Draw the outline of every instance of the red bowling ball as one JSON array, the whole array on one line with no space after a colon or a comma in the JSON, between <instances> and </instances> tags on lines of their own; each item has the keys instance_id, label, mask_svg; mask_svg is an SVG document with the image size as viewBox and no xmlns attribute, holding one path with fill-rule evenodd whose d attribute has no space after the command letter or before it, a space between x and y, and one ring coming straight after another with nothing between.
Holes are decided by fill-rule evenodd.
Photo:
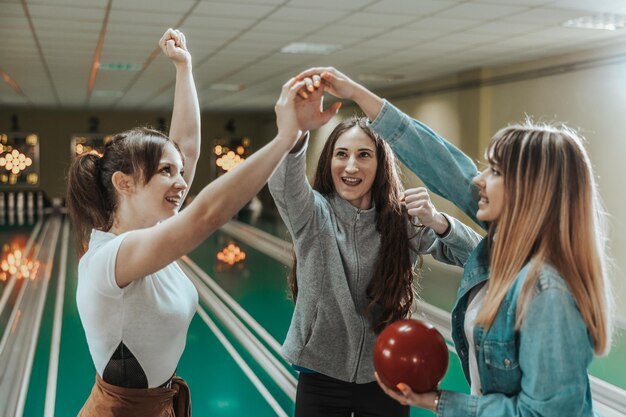
<instances>
[{"instance_id":1,"label":"red bowling ball","mask_svg":"<svg viewBox=\"0 0 626 417\"><path fill-rule=\"evenodd\" d=\"M398 391L397 383L406 383L415 393L421 393L433 391L445 374L448 366L449 357L447 346L443 337L431 324L418 320L399 320L385 328L378 337L374 349L374 366L382 382L388 387Z\"/></svg>"}]
</instances>

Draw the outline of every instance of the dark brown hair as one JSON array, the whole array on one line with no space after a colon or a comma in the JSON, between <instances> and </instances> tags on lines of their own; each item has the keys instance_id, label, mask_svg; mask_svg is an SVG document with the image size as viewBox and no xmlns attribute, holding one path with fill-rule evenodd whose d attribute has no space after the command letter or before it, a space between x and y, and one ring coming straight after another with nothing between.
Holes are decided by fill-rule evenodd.
<instances>
[{"instance_id":1,"label":"dark brown hair","mask_svg":"<svg viewBox=\"0 0 626 417\"><path fill-rule=\"evenodd\" d=\"M138 127L115 135L106 143L102 156L94 152L80 155L76 157L69 169L68 177L67 200L68 211L73 227L80 256L86 251L90 232L94 229L108 230L112 226L113 216L118 202L115 188L112 183L112 175L118 171L131 176L137 180L143 180L146 184L157 171L159 162L167 143L175 144L165 135L158 131L142 127Z\"/></svg>"},{"instance_id":2,"label":"dark brown hair","mask_svg":"<svg viewBox=\"0 0 626 417\"><path fill-rule=\"evenodd\" d=\"M410 250L414 250L410 241L407 215L404 206L400 201L403 189L399 175L395 157L390 147L368 126L366 118L353 117L338 124L328 137L319 159L312 188L324 195L329 195L335 192L332 176L331 166L335 144L343 133L356 126L369 136L376 148L377 164L376 174L372 187L372 198L377 214L376 228L381 238L381 245L371 280L367 289L367 295L370 301L366 311L380 313L373 317L372 329L378 333L386 326L394 321L407 318L414 298L413 285L414 274ZM297 260L294 255L294 262L289 278L289 285L294 302L298 293L296 273Z\"/></svg>"}]
</instances>

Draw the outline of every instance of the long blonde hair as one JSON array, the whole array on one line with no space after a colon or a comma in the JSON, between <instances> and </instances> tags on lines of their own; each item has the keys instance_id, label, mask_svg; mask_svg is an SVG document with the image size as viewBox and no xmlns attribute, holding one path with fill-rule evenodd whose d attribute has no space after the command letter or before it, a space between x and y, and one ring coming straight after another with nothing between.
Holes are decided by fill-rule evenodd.
<instances>
[{"instance_id":1,"label":"long blonde hair","mask_svg":"<svg viewBox=\"0 0 626 417\"><path fill-rule=\"evenodd\" d=\"M556 269L567 283L594 342L595 352L599 354L607 352L611 342L611 299L606 267L605 236L601 206L589 158L577 133L564 126L537 125L528 123L506 127L497 132L490 142L487 152L488 161L500 169L504 182L504 205L496 225L492 225L489 235L491 271L488 293L476 321L487 327L491 326L508 291L522 268L530 261L530 270L522 288L518 302L516 328L520 327L530 302L542 265L548 263ZM499 239L492 239L496 228Z\"/></svg>"}]
</instances>

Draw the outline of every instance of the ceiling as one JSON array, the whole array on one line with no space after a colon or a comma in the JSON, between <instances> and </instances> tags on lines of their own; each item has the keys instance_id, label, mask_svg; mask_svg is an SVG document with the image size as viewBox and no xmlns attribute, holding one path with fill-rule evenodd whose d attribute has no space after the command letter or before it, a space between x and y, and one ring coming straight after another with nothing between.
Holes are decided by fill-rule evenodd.
<instances>
[{"instance_id":1,"label":"ceiling","mask_svg":"<svg viewBox=\"0 0 626 417\"><path fill-rule=\"evenodd\" d=\"M370 75L364 84L378 91L480 67L493 67L581 50L616 42L626 32L567 28L560 25L566 20L600 13L626 13L626 0L214 0L0 0L0 77L0 106L11 107L118 109L163 109L171 106L174 82L174 67L160 53L157 42L167 27L180 28L186 35L193 57L195 78L202 109L211 111L268 110L272 108L284 81L299 71L313 65L332 65L352 76ZM292 42L306 42L341 45L337 51L326 55L280 53L281 48ZM97 70L92 73L94 62L102 64L131 64L132 71ZM238 86L239 91L224 91L225 85ZM93 91L89 90L90 74L93 78ZM375 80L382 76L395 80Z\"/></svg>"}]
</instances>

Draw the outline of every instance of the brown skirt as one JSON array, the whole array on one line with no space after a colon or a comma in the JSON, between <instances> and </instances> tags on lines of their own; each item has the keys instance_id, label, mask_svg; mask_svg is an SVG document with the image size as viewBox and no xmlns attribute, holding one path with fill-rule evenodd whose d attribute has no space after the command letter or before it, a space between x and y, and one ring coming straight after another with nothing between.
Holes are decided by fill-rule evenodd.
<instances>
[{"instance_id":1,"label":"brown skirt","mask_svg":"<svg viewBox=\"0 0 626 417\"><path fill-rule=\"evenodd\" d=\"M79 413L77 417L191 417L191 404L189 388L184 380L178 377L173 377L171 388L157 388L139 389L119 387L104 382L99 375L96 375L96 382L88 399Z\"/></svg>"}]
</instances>

